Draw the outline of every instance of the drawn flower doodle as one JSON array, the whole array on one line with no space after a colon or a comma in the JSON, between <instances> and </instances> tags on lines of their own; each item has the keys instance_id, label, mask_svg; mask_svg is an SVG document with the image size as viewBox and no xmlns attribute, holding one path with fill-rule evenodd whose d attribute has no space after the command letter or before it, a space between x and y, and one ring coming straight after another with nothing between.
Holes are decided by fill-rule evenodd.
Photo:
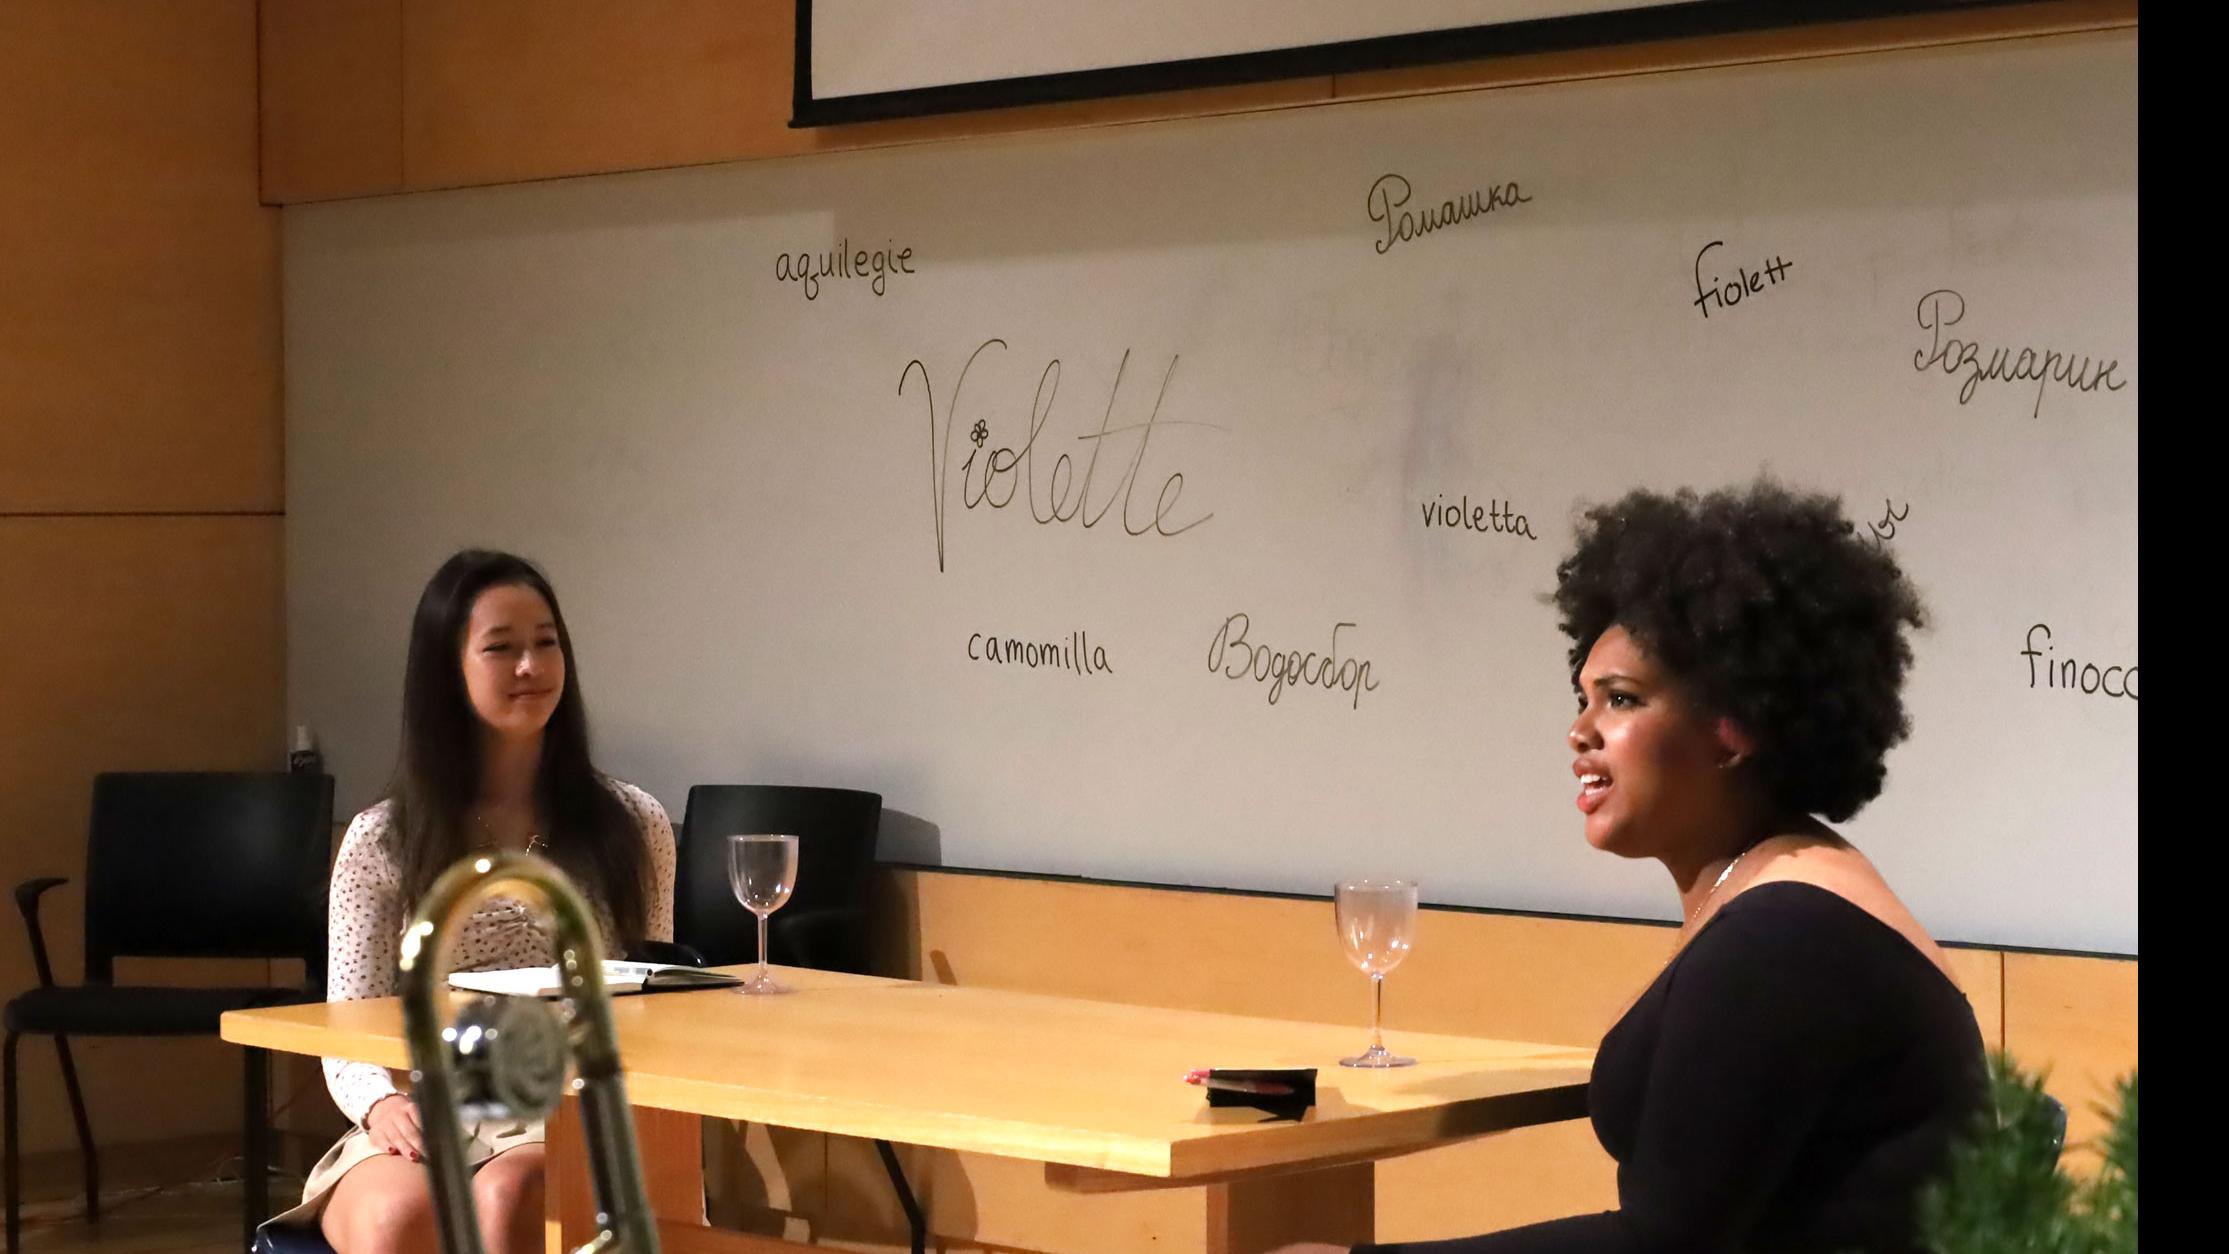
<instances>
[{"instance_id":1,"label":"drawn flower doodle","mask_svg":"<svg viewBox=\"0 0 2229 1254\"><path fill-rule=\"evenodd\" d=\"M988 436L987 420L978 419L971 428L970 437L974 445L979 448L985 444Z\"/></svg>"}]
</instances>

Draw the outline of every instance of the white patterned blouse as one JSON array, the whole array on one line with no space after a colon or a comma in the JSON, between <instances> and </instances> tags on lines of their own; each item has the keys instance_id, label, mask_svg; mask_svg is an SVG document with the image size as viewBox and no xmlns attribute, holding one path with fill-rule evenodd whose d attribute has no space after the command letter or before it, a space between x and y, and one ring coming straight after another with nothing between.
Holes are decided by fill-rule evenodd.
<instances>
[{"instance_id":1,"label":"white patterned blouse","mask_svg":"<svg viewBox=\"0 0 2229 1254\"><path fill-rule=\"evenodd\" d=\"M399 944L411 903L404 901L389 802L383 801L359 813L348 828L332 873L328 915L328 1001L343 1001L394 995L399 992ZM452 970L463 971L549 965L555 959L548 929L521 902L496 896L483 902L460 928L452 944ZM646 886L646 938L661 941L672 940L676 855L673 828L661 804L639 787L614 779L606 780L630 812L649 849L650 882ZM372 1105L399 1090L387 1068L328 1057L322 1061L328 1089L340 1110L359 1125ZM606 906L592 901L608 947L616 955L616 930Z\"/></svg>"}]
</instances>

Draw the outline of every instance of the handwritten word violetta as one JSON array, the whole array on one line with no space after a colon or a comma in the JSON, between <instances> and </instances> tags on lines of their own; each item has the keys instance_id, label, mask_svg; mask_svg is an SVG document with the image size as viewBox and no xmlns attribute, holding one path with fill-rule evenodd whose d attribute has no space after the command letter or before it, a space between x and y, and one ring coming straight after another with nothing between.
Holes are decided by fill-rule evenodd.
<instances>
[{"instance_id":1,"label":"handwritten word violetta","mask_svg":"<svg viewBox=\"0 0 2229 1254\"><path fill-rule=\"evenodd\" d=\"M1423 524L1426 528L1465 529L1480 533L1505 534L1535 540L1539 538L1531 529L1526 515L1516 512L1507 500L1493 499L1488 503L1473 505L1465 493L1457 502L1450 502L1442 495L1420 503Z\"/></svg>"},{"instance_id":2,"label":"handwritten word violetta","mask_svg":"<svg viewBox=\"0 0 2229 1254\"><path fill-rule=\"evenodd\" d=\"M1369 219L1383 231L1383 238L1374 241L1375 251L1382 256L1396 245L1491 213L1497 210L1531 202L1532 197L1524 193L1516 181L1495 184L1413 210L1408 207L1413 195L1412 183L1400 174L1388 173L1373 181L1366 195L1366 209Z\"/></svg>"},{"instance_id":3,"label":"handwritten word violetta","mask_svg":"<svg viewBox=\"0 0 2229 1254\"><path fill-rule=\"evenodd\" d=\"M1086 530L1099 524L1120 498L1119 524L1127 536L1178 536L1212 519L1213 513L1179 515L1187 476L1178 468L1162 476L1147 513L1135 500L1155 434L1177 427L1171 438L1201 431L1223 431L1215 424L1162 417L1179 357L1172 355L1144 421L1112 425L1131 354L1122 352L1099 424L1072 437L1090 449L1079 479L1073 455L1063 451L1053 458L1041 493L1036 481L1041 441L1051 450L1046 428L1051 422L1062 374L1062 360L1053 357L1043 369L1027 409L1026 434L1019 446L993 445L989 419L974 416L975 398L966 391L969 372L987 349L1007 349L1005 340L993 338L978 345L958 372L940 418L928 367L916 357L901 372L898 390L903 397L917 374L927 416L932 517L939 570L945 570L953 432L965 423L970 448L961 464L960 498L965 509L1005 510L1019 496L1025 498L1032 520L1039 525L1077 524ZM1093 504L1098 463L1109 447L1134 438L1127 465Z\"/></svg>"}]
</instances>

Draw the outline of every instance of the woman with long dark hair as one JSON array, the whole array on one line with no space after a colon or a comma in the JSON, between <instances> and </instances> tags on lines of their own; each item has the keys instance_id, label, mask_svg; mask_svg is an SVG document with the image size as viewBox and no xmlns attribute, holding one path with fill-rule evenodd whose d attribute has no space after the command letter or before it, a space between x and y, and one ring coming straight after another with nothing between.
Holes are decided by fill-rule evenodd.
<instances>
[{"instance_id":1,"label":"woman with long dark hair","mask_svg":"<svg viewBox=\"0 0 2229 1254\"><path fill-rule=\"evenodd\" d=\"M414 614L406 666L399 761L389 795L352 821L334 867L329 908L329 999L339 1001L396 994L399 936L414 906L441 872L474 850L528 850L551 860L575 882L596 910L608 951L622 953L644 940L671 940L675 841L667 815L648 793L595 770L572 643L552 587L533 564L507 553L467 550L450 558L427 583ZM280 1222L317 1223L340 1254L431 1250L436 1238L419 1111L387 1068L326 1058L327 1088L354 1125L311 1171L303 1202ZM467 1122L468 1154L484 1242L491 1251L522 1252L542 1246L542 1127L537 1123ZM501 897L485 900L458 931L451 956L457 971L549 965L554 951L548 930L522 903Z\"/></svg>"}]
</instances>

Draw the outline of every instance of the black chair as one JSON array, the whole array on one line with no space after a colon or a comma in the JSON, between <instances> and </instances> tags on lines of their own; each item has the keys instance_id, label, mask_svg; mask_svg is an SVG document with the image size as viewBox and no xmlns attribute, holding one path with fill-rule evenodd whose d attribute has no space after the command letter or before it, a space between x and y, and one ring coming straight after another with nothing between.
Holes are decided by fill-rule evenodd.
<instances>
[{"instance_id":1,"label":"black chair","mask_svg":"<svg viewBox=\"0 0 2229 1254\"><path fill-rule=\"evenodd\" d=\"M712 966L757 961L756 919L738 904L728 881L726 836L742 833L792 833L799 837L799 876L791 900L771 917L768 929L769 960L783 965L864 974L868 965L866 896L882 806L880 794L846 789L767 785L698 785L690 789L677 850L675 938L701 952Z\"/></svg>"},{"instance_id":2,"label":"black chair","mask_svg":"<svg viewBox=\"0 0 2229 1254\"><path fill-rule=\"evenodd\" d=\"M746 833L787 833L799 836L798 877L791 899L769 919L768 961L793 966L865 975L868 965L866 898L882 808L880 794L848 789L770 785L700 785L690 788L677 852L675 939L701 952L711 965L729 965L757 960L756 920L736 901L727 874L727 836ZM877 1139L876 1148L906 1216L912 1254L924 1254L926 1219L889 1142Z\"/></svg>"},{"instance_id":3,"label":"black chair","mask_svg":"<svg viewBox=\"0 0 2229 1254\"><path fill-rule=\"evenodd\" d=\"M336 1254L319 1229L266 1226L257 1232L250 1247L250 1254Z\"/></svg>"},{"instance_id":4,"label":"black chair","mask_svg":"<svg viewBox=\"0 0 2229 1254\"><path fill-rule=\"evenodd\" d=\"M2055 1163L2063 1152L2067 1115L2064 1105L2056 1098L2047 1094L2042 1096L2041 1115L2047 1132L2051 1159Z\"/></svg>"},{"instance_id":5,"label":"black chair","mask_svg":"<svg viewBox=\"0 0 2229 1254\"><path fill-rule=\"evenodd\" d=\"M28 880L15 888L41 985L10 1000L4 1009L5 1247L12 1254L19 1246L20 1169L18 1136L17 1043L23 1034L53 1036L82 1154L88 1219L98 1219L100 1167L67 1037L214 1035L224 1011L322 997L325 971L325 886L331 851L333 781L323 773L102 773L94 781L86 870L84 983L57 985L37 915L42 894L68 881L51 877ZM112 966L117 957L292 958L304 962L307 987L148 987L115 985ZM268 1209L268 1054L245 1049L244 1210L249 1242Z\"/></svg>"}]
</instances>

